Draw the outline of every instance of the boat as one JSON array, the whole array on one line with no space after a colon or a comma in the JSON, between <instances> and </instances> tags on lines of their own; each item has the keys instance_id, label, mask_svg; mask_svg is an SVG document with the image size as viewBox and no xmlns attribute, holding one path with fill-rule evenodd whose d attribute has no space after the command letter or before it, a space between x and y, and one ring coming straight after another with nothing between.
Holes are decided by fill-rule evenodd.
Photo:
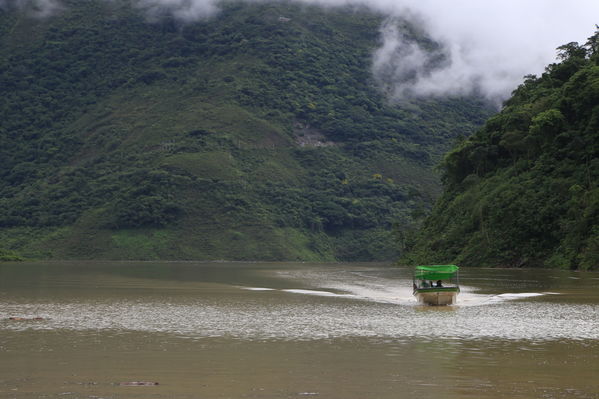
<instances>
[{"instance_id":1,"label":"boat","mask_svg":"<svg viewBox=\"0 0 599 399\"><path fill-rule=\"evenodd\" d=\"M454 265L427 265L425 266L416 266L413 278L413 293L419 303L430 305L452 305L456 303L457 296L460 291L459 284L458 266Z\"/></svg>"}]
</instances>

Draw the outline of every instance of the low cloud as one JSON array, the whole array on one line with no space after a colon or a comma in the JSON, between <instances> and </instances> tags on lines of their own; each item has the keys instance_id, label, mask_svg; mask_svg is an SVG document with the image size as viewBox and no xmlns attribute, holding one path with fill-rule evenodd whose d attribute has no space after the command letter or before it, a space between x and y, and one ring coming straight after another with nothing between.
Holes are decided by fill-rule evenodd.
<instances>
[{"instance_id":1,"label":"low cloud","mask_svg":"<svg viewBox=\"0 0 599 399\"><path fill-rule=\"evenodd\" d=\"M523 76L531 72L533 65L517 68L507 63L500 53L488 47L465 46L465 43L453 42L444 38L435 38L434 44L429 41L416 40L412 37L408 37L400 27L401 23L395 18L389 18L381 27L381 46L373 53L372 72L379 85L390 98L398 100L420 97L461 96L470 95L475 93L484 95L490 100L497 103L501 102Z\"/></svg>"},{"instance_id":2,"label":"low cloud","mask_svg":"<svg viewBox=\"0 0 599 399\"><path fill-rule=\"evenodd\" d=\"M32 16L42 18L53 15L62 9L61 1L57 0L0 0L0 9L6 10L14 7L25 11Z\"/></svg>"},{"instance_id":3,"label":"low cloud","mask_svg":"<svg viewBox=\"0 0 599 399\"><path fill-rule=\"evenodd\" d=\"M512 90L520 83L525 75L542 73L545 66L555 60L555 48L571 41L583 42L592 34L599 15L599 0L487 0L483 1L467 0L442 1L438 0L294 0L298 2L333 7L352 5L366 6L388 17L380 28L381 36L380 47L373 52L372 70L376 80L389 96L396 99L427 96L467 95L478 92L497 102L507 98ZM152 18L170 14L184 22L192 22L210 17L219 11L218 0L131 0ZM41 17L51 15L61 8L61 0L0 0L0 9L15 6L28 9L32 14ZM413 40L400 25L406 18L437 45Z\"/></svg>"},{"instance_id":4,"label":"low cloud","mask_svg":"<svg viewBox=\"0 0 599 399\"><path fill-rule=\"evenodd\" d=\"M170 14L181 21L188 22L192 22L211 17L218 12L218 7L215 0L136 0L136 5L146 11L150 17L158 17L166 14Z\"/></svg>"},{"instance_id":5,"label":"low cloud","mask_svg":"<svg viewBox=\"0 0 599 399\"><path fill-rule=\"evenodd\" d=\"M382 44L373 55L373 73L379 83L393 98L400 99L415 97L480 94L497 103L507 98L523 79L525 75L542 73L546 65L555 61L555 48L568 42L575 41L583 42L592 34L599 11L599 1L575 0L567 2L555 0L528 0L524 2L511 0L491 0L480 2L461 0L446 2L427 0L400 0L397 4L420 16L420 26L433 41L440 44L442 48L431 51L420 43L410 39L397 27L398 21L391 16L381 27ZM387 1L379 0L381 7L388 7Z\"/></svg>"}]
</instances>

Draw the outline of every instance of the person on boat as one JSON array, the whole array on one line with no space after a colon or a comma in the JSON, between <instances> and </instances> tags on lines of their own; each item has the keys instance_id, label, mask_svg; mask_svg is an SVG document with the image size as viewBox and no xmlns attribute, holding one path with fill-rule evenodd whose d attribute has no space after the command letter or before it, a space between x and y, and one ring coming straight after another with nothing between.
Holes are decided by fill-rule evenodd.
<instances>
[{"instance_id":1,"label":"person on boat","mask_svg":"<svg viewBox=\"0 0 599 399\"><path fill-rule=\"evenodd\" d=\"M422 288L427 288L432 287L432 285L428 285L430 284L425 280L422 280Z\"/></svg>"},{"instance_id":2,"label":"person on boat","mask_svg":"<svg viewBox=\"0 0 599 399\"><path fill-rule=\"evenodd\" d=\"M441 279L440 281L439 279L436 283L436 287L443 287Z\"/></svg>"}]
</instances>

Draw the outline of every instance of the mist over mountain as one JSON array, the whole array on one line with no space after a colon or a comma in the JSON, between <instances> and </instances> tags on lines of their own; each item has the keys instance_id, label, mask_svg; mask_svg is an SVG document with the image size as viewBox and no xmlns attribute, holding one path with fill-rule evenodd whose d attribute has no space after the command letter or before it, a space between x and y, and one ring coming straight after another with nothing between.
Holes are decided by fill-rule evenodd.
<instances>
[{"instance_id":1,"label":"mist over mountain","mask_svg":"<svg viewBox=\"0 0 599 399\"><path fill-rule=\"evenodd\" d=\"M391 98L398 100L416 97L481 94L498 104L510 96L511 91L521 83L525 75L541 73L545 65L555 60L555 48L564 43L572 41L584 41L594 26L599 10L599 3L591 0L558 1L532 0L521 2L513 0L487 1L482 4L468 0L460 0L451 2L412 0L293 0L299 4L319 5L325 9L345 7L366 7L387 16L380 26L382 40L373 58L373 71L377 80ZM216 16L223 6L220 0L134 0L134 5L152 19L169 13L184 24ZM31 9L36 16L49 16L64 8L64 0L1 0L0 7L7 9L11 5ZM407 14L419 32L441 46L432 53L430 48L415 42L393 27L398 18L405 18ZM245 0L250 3L261 3L261 0ZM433 62L443 56L443 63Z\"/></svg>"}]
</instances>

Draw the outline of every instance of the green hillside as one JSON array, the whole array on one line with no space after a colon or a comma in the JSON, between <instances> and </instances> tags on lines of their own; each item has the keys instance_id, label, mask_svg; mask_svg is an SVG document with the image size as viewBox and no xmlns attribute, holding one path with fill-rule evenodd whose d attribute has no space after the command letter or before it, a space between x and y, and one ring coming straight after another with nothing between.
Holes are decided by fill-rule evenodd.
<instances>
[{"instance_id":1,"label":"green hillside","mask_svg":"<svg viewBox=\"0 0 599 399\"><path fill-rule=\"evenodd\" d=\"M182 23L168 15L150 17L126 1L64 1L58 14L38 19L23 9L0 7L0 247L32 258L103 259L366 260L395 258L398 251L393 231L402 231L438 196L440 185L432 168L457 136L472 133L492 111L480 100L469 98L405 102L399 105L389 104L377 89L370 71L372 52L379 44L379 27L384 17L363 9L324 9L284 2L251 4L223 1L219 15L194 23ZM403 24L406 35L431 47L435 45Z\"/></svg>"},{"instance_id":2,"label":"green hillside","mask_svg":"<svg viewBox=\"0 0 599 399\"><path fill-rule=\"evenodd\" d=\"M530 76L515 92L501 113L489 119L483 129L448 153L444 161L444 175L445 191L419 234L407 260L433 262L455 261L464 265L507 266L537 266L599 270L599 30L583 47L574 42L560 47L560 62L548 66L541 77Z\"/></svg>"}]
</instances>

